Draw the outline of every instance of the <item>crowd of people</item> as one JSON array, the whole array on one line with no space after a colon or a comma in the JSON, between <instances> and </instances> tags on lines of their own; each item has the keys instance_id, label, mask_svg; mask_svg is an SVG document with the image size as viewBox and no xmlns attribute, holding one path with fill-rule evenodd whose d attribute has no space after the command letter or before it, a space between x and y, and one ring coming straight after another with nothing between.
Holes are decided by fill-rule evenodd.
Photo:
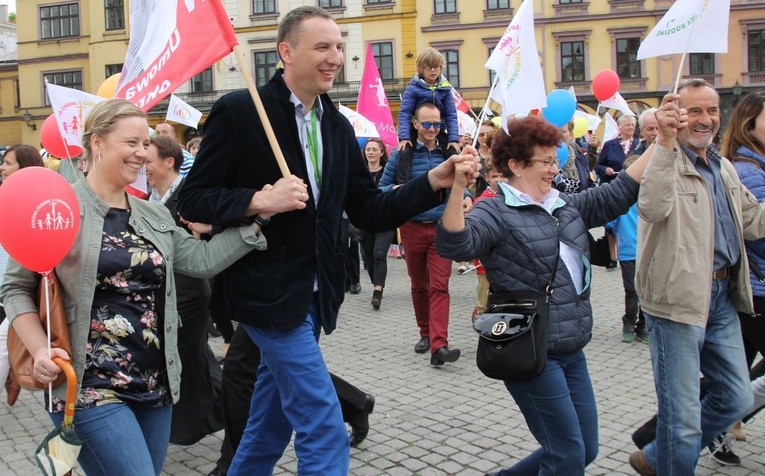
<instances>
[{"instance_id":1,"label":"crowd of people","mask_svg":"<svg viewBox=\"0 0 765 476\"><path fill-rule=\"evenodd\" d=\"M346 281L348 227L360 228L361 254L372 285L371 306L379 311L386 283L388 250L398 228L411 287L412 308L419 334L413 352L429 355L433 368L457 362L462 352L449 346L450 279L454 262L472 263L478 274L474 318L486 312L488 297L504 293L533 292L552 284L546 341L547 363L539 376L503 382L540 447L492 474L583 474L599 452L598 413L584 349L592 337L590 228L606 226L610 248L609 270L620 267L626 296L621 339L649 344L658 413L631 435L638 448L627 461L638 474L693 474L703 447L724 464L737 464L731 441L744 436L741 428L765 403L765 365L755 357L764 355L765 255L765 95L753 92L741 98L717 147L721 118L719 95L705 80L687 79L656 108L618 117L619 135L600 144L594 130L585 139L573 137L573 123L557 128L538 115L511 119L499 129L492 120L478 124L477 148L458 134L451 86L443 75L444 57L432 47L417 55L417 71L403 97L398 146L390 154L380 139L371 139L360 148L353 131L326 94L343 63L343 35L330 14L318 7L299 7L286 14L278 27L277 50L283 65L259 92L291 174L284 177L247 90L218 99L205 123L204 137L179 145L172 124L158 123L152 137L146 114L127 100L111 99L95 105L84 124L82 170L70 178L82 208L81 228L71 252L56 266L68 315L72 352L55 347L49 356L35 298L40 277L0 252L1 347L11 325L34 358L35 378L47 385L61 373L52 356L71 361L79 378L75 428L84 442L78 461L86 475L161 474L169 442L188 445L224 428L225 435L213 475L271 474L293 435L299 475L348 475L351 448L365 440L376 398L329 371L319 345L319 335L333 333L345 292L360 292L359 276ZM36 148L19 144L7 150L0 171L4 179L20 168L44 165ZM223 368L206 341L211 318L225 334ZM146 201L125 193L145 164L150 194ZM12 405L19 391L0 351L0 376ZM63 421L63 387L49 394L52 425ZM568 160L559 168L561 145Z\"/></svg>"}]
</instances>

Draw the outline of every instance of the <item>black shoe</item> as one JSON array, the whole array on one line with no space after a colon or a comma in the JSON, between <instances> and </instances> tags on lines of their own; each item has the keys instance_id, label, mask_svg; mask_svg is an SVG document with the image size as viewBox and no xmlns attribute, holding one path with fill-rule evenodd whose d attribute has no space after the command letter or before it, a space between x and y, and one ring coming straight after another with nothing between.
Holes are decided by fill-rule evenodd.
<instances>
[{"instance_id":1,"label":"black shoe","mask_svg":"<svg viewBox=\"0 0 765 476\"><path fill-rule=\"evenodd\" d=\"M223 469L216 465L216 467L207 475L210 476L225 476L227 475L227 471Z\"/></svg>"},{"instance_id":2,"label":"black shoe","mask_svg":"<svg viewBox=\"0 0 765 476\"><path fill-rule=\"evenodd\" d=\"M351 427L350 442L350 447L355 447L363 441L367 436L369 432L369 414L373 412L375 401L374 396L370 394L366 394L366 400L363 411L350 418L349 423Z\"/></svg>"},{"instance_id":3,"label":"black shoe","mask_svg":"<svg viewBox=\"0 0 765 476\"><path fill-rule=\"evenodd\" d=\"M741 463L741 458L732 451L732 445L736 438L728 432L724 432L717 436L707 447L710 454L710 458L721 464L728 466L739 466Z\"/></svg>"},{"instance_id":4,"label":"black shoe","mask_svg":"<svg viewBox=\"0 0 765 476\"><path fill-rule=\"evenodd\" d=\"M449 349L448 346L444 346L432 354L430 364L432 366L440 366L447 362L456 362L459 358L462 352L458 349Z\"/></svg>"},{"instance_id":5,"label":"black shoe","mask_svg":"<svg viewBox=\"0 0 765 476\"><path fill-rule=\"evenodd\" d=\"M430 347L429 337L425 336L423 336L414 347L414 351L417 353L425 353Z\"/></svg>"},{"instance_id":6,"label":"black shoe","mask_svg":"<svg viewBox=\"0 0 765 476\"><path fill-rule=\"evenodd\" d=\"M382 290L374 290L373 292L373 296L371 302L371 304L375 310L379 310L381 303L383 292Z\"/></svg>"},{"instance_id":7,"label":"black shoe","mask_svg":"<svg viewBox=\"0 0 765 476\"><path fill-rule=\"evenodd\" d=\"M631 436L633 443L641 450L649 443L655 440L657 421L657 416L653 416L650 420L641 425Z\"/></svg>"},{"instance_id":8,"label":"black shoe","mask_svg":"<svg viewBox=\"0 0 765 476\"><path fill-rule=\"evenodd\" d=\"M213 319L208 319L208 332L210 336L215 338L220 337L222 336L221 332L217 329L217 327L213 321L211 320Z\"/></svg>"},{"instance_id":9,"label":"black shoe","mask_svg":"<svg viewBox=\"0 0 765 476\"><path fill-rule=\"evenodd\" d=\"M356 283L350 286L350 294L359 294L361 291L361 287L360 283Z\"/></svg>"}]
</instances>

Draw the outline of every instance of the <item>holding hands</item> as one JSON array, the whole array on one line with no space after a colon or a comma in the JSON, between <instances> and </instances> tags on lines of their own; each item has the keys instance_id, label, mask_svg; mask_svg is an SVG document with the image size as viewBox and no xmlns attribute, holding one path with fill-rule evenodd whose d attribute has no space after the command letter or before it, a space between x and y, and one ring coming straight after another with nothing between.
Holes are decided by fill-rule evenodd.
<instances>
[{"instance_id":1,"label":"holding hands","mask_svg":"<svg viewBox=\"0 0 765 476\"><path fill-rule=\"evenodd\" d=\"M445 188L459 187L464 188L473 184L478 177L481 166L477 150L471 146L465 146L460 155L454 155L427 173L431 186L434 191Z\"/></svg>"}]
</instances>

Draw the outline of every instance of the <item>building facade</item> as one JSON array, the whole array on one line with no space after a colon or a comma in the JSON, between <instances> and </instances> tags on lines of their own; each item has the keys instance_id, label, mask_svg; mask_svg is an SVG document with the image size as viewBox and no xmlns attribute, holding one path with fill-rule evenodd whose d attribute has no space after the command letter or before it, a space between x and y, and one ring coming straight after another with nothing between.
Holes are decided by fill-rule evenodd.
<instances>
[{"instance_id":1,"label":"building facade","mask_svg":"<svg viewBox=\"0 0 765 476\"><path fill-rule=\"evenodd\" d=\"M368 43L371 46L396 118L399 98L415 69L415 56L423 47L434 46L446 56L446 76L476 111L484 105L493 76L483 65L523 0L222 0L249 63L245 66L260 85L269 79L276 67L276 26L282 15L295 7L308 4L324 6L336 18L346 42L344 68L330 95L337 101L352 107L356 99ZM603 69L615 70L621 78L621 92L636 112L656 104L673 85L680 65L681 54L636 61L637 46L672 4L672 0L533 0L537 47L547 90L575 88L581 109L593 111L597 104L590 90L592 78ZM129 39L128 0L75 1L71 0L18 1L18 66L14 104L0 103L0 144L18 139L31 144L39 143L39 125L51 113L44 91L44 81L94 93L106 78L120 71ZM718 88L725 114L742 94L765 86L765 0L731 0L728 54L689 54L681 70L682 77L703 76ZM206 114L214 101L227 91L244 87L241 68L232 54L191 79L175 93ZM152 124L164 119L166 101L149 111ZM8 95L4 71L0 67L0 101ZM197 132L178 125L178 137L191 136Z\"/></svg>"}]
</instances>

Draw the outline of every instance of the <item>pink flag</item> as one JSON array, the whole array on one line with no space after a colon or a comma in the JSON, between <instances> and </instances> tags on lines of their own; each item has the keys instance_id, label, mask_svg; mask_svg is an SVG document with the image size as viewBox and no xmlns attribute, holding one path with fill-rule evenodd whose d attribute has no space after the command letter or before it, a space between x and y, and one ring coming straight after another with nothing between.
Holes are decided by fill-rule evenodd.
<instances>
[{"instance_id":1,"label":"pink flag","mask_svg":"<svg viewBox=\"0 0 765 476\"><path fill-rule=\"evenodd\" d=\"M395 127L384 87L377 68L374 57L371 44L368 43L365 66L363 73L357 103L357 112L367 118L375 124L383 142L390 147L395 147L398 143Z\"/></svg>"},{"instance_id":2,"label":"pink flag","mask_svg":"<svg viewBox=\"0 0 765 476\"><path fill-rule=\"evenodd\" d=\"M463 112L463 113L468 114L470 110L469 106L464 100L460 94L456 89L457 88L452 88L452 93L456 109Z\"/></svg>"},{"instance_id":3,"label":"pink flag","mask_svg":"<svg viewBox=\"0 0 765 476\"><path fill-rule=\"evenodd\" d=\"M232 51L237 42L230 20L219 0L150 1L146 0L130 1L130 42L115 97L127 99L139 106L144 112L148 110L190 78L199 73Z\"/></svg>"}]
</instances>

